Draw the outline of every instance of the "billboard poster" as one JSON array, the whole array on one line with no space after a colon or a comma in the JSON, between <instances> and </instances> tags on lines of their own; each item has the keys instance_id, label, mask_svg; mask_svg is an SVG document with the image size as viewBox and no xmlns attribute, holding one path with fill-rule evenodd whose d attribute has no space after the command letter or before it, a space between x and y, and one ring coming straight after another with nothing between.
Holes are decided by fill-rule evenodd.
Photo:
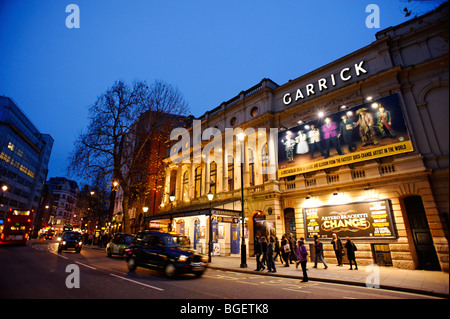
<instances>
[{"instance_id":1,"label":"billboard poster","mask_svg":"<svg viewBox=\"0 0 450 319\"><path fill-rule=\"evenodd\" d=\"M278 134L278 174L280 178L332 167L384 157L414 151L405 122L397 93L395 94L351 108L346 108L341 111L331 115L325 115L314 120L283 131Z\"/></svg>"},{"instance_id":2,"label":"billboard poster","mask_svg":"<svg viewBox=\"0 0 450 319\"><path fill-rule=\"evenodd\" d=\"M392 217L389 199L378 200L365 202L359 202L341 205L329 205L317 207L303 208L303 213L306 238L312 238L317 235L321 238L332 238L333 233L343 238L346 237L361 239L374 238L397 238L397 236Z\"/></svg>"}]
</instances>

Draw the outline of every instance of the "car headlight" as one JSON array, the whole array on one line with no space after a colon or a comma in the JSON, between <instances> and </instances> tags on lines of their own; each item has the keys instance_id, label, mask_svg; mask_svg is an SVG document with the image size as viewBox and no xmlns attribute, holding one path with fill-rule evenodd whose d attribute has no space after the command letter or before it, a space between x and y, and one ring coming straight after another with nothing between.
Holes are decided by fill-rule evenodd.
<instances>
[{"instance_id":1,"label":"car headlight","mask_svg":"<svg viewBox=\"0 0 450 319\"><path fill-rule=\"evenodd\" d=\"M57 241L61 241L61 238L59 237L58 236Z\"/></svg>"},{"instance_id":2,"label":"car headlight","mask_svg":"<svg viewBox=\"0 0 450 319\"><path fill-rule=\"evenodd\" d=\"M201 259L201 261L207 263L208 261L208 256L202 256Z\"/></svg>"},{"instance_id":3,"label":"car headlight","mask_svg":"<svg viewBox=\"0 0 450 319\"><path fill-rule=\"evenodd\" d=\"M66 245L66 241L62 241L62 244L65 245Z\"/></svg>"},{"instance_id":4,"label":"car headlight","mask_svg":"<svg viewBox=\"0 0 450 319\"><path fill-rule=\"evenodd\" d=\"M82 244L81 240L78 244L79 244L80 247Z\"/></svg>"},{"instance_id":5,"label":"car headlight","mask_svg":"<svg viewBox=\"0 0 450 319\"><path fill-rule=\"evenodd\" d=\"M178 259L179 262L184 262L188 260L188 257L184 255L180 255Z\"/></svg>"}]
</instances>

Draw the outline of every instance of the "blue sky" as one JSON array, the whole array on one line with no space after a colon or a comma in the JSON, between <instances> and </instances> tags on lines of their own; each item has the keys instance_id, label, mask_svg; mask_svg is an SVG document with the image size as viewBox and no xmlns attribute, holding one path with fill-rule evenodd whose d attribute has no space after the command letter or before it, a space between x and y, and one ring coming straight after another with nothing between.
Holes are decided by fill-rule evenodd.
<instances>
[{"instance_id":1,"label":"blue sky","mask_svg":"<svg viewBox=\"0 0 450 319\"><path fill-rule=\"evenodd\" d=\"M0 0L0 93L13 99L41 132L51 134L55 141L50 161L48 177L65 176L66 160L76 138L87 126L88 107L95 102L97 97L119 79L130 83L134 80L162 80L176 86L183 94L194 116L198 116L256 84L263 78L269 78L281 85L373 42L378 31L407 21L402 11L406 5L425 14L432 6L409 4L404 0L342 0L304 1L296 0L260 1L148 0ZM77 4L80 10L80 29L66 28L66 6L72 3ZM380 12L380 28L367 28L365 22L367 15L366 6L372 3L378 5Z\"/></svg>"}]
</instances>

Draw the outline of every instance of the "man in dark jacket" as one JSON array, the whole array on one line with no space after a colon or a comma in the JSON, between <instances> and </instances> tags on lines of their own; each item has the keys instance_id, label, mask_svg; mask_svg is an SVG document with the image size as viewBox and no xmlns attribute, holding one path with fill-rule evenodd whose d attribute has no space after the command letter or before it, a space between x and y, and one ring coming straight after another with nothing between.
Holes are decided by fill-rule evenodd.
<instances>
[{"instance_id":1,"label":"man in dark jacket","mask_svg":"<svg viewBox=\"0 0 450 319\"><path fill-rule=\"evenodd\" d=\"M337 235L333 233L333 238L331 242L334 251L338 262L338 266L342 266L342 255L343 247L342 243L340 239Z\"/></svg>"},{"instance_id":2,"label":"man in dark jacket","mask_svg":"<svg viewBox=\"0 0 450 319\"><path fill-rule=\"evenodd\" d=\"M261 258L262 250L261 244L259 236L256 236L255 241L255 253L257 265L257 269L254 271L258 271L266 269L265 268L262 264L260 258Z\"/></svg>"},{"instance_id":3,"label":"man in dark jacket","mask_svg":"<svg viewBox=\"0 0 450 319\"><path fill-rule=\"evenodd\" d=\"M323 245L318 238L318 235L314 235L314 239L315 257L315 263L313 268L317 268L317 264L319 259L324 265L325 269L329 268L328 267L324 259L323 250Z\"/></svg>"}]
</instances>

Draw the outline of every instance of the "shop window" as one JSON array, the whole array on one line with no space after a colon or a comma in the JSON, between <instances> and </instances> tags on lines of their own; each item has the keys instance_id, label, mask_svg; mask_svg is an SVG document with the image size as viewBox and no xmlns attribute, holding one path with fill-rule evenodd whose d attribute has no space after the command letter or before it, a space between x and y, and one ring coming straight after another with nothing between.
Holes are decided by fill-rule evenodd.
<instances>
[{"instance_id":1,"label":"shop window","mask_svg":"<svg viewBox=\"0 0 450 319\"><path fill-rule=\"evenodd\" d=\"M255 184L255 176L254 159L254 155L253 151L249 148L248 150L249 158L249 186L254 186Z\"/></svg>"},{"instance_id":2,"label":"shop window","mask_svg":"<svg viewBox=\"0 0 450 319\"><path fill-rule=\"evenodd\" d=\"M375 265L376 264L382 266L393 266L389 244L372 244L372 251Z\"/></svg>"}]
</instances>

